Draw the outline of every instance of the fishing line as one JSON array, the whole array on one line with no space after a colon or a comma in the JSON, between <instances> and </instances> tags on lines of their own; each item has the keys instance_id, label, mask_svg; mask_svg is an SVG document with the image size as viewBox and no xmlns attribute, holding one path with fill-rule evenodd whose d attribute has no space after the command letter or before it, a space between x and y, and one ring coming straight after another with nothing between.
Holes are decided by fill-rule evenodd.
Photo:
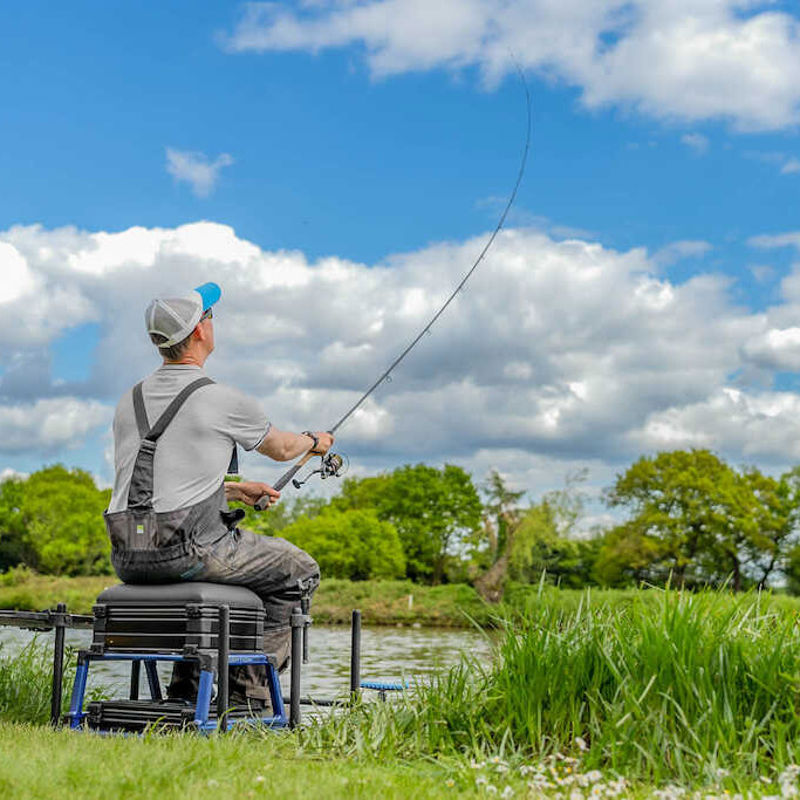
<instances>
[{"instance_id":1,"label":"fishing line","mask_svg":"<svg viewBox=\"0 0 800 800\"><path fill-rule=\"evenodd\" d=\"M531 102L529 88L520 64L512 54L512 59L514 63L524 91L526 103L526 136L518 173L511 193L499 219L487 242L470 268L443 304L419 333L346 413L328 430L333 435L372 394L382 383L391 381L391 374L426 334L430 333L433 326L455 298L481 263L501 230L515 200L525 172L531 139ZM342 457L331 452L322 457L321 467L309 474L319 474L323 478L340 476L344 463ZM273 488L280 491L315 454L310 450L276 481ZM268 507L268 498L266 494L253 505L258 512ZM309 476L303 481L293 480L295 487L299 488Z\"/></svg>"},{"instance_id":2,"label":"fishing line","mask_svg":"<svg viewBox=\"0 0 800 800\"><path fill-rule=\"evenodd\" d=\"M506 205L494 230L475 261L451 294L423 329L358 400L329 431L332 435L349 418L384 381L390 381L392 373L436 322L461 290L480 264L504 225L507 216L514 202L525 172L531 137L531 103L529 89L520 65L515 59L515 65L524 90L526 101L526 138L517 178Z\"/></svg>"}]
</instances>

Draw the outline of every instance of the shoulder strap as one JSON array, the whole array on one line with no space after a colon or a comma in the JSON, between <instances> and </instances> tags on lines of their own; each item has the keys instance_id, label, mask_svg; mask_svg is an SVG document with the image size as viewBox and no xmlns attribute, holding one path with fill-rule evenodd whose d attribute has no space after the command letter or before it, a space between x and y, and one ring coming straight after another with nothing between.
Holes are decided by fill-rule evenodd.
<instances>
[{"instance_id":1,"label":"shoulder strap","mask_svg":"<svg viewBox=\"0 0 800 800\"><path fill-rule=\"evenodd\" d=\"M133 389L133 403L136 421L140 439L143 439L147 434L150 428L144 404L142 386L142 382L139 382Z\"/></svg>"},{"instance_id":2,"label":"shoulder strap","mask_svg":"<svg viewBox=\"0 0 800 800\"><path fill-rule=\"evenodd\" d=\"M152 509L154 466L154 458L157 441L190 395L198 389L214 382L211 378L205 377L196 380L182 389L148 432L142 438L135 462L128 494L127 509L142 512ZM134 403L137 407L136 395L141 396L141 383L134 388ZM146 423L146 414L143 419L137 412L137 425L142 429L140 421L142 418Z\"/></svg>"},{"instance_id":3,"label":"shoulder strap","mask_svg":"<svg viewBox=\"0 0 800 800\"><path fill-rule=\"evenodd\" d=\"M155 442L162 435L164 431L171 422L186 400L198 389L206 385L214 383L212 379L208 377L204 377L196 380L182 389L179 393L172 401L145 436L146 439Z\"/></svg>"}]
</instances>

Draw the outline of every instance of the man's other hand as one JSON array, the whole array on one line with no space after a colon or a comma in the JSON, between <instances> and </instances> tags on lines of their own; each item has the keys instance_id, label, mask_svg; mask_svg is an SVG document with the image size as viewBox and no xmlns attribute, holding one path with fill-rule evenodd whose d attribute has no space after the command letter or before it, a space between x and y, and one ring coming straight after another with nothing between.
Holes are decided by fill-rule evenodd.
<instances>
[{"instance_id":1,"label":"man's other hand","mask_svg":"<svg viewBox=\"0 0 800 800\"><path fill-rule=\"evenodd\" d=\"M242 502L253 507L258 499L267 496L267 506L272 506L280 499L280 492L269 485L261 482L230 482L225 484L226 498L230 501L235 501Z\"/></svg>"}]
</instances>

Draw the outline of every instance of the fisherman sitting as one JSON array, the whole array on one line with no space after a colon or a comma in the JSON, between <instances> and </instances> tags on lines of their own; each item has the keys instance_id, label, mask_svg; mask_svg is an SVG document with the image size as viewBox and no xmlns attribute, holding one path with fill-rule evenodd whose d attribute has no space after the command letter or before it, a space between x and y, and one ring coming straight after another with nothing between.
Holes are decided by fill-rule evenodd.
<instances>
[{"instance_id":1,"label":"fisherman sitting","mask_svg":"<svg viewBox=\"0 0 800 800\"><path fill-rule=\"evenodd\" d=\"M113 422L115 477L113 493L105 519L112 546L111 562L120 578L127 583L160 583L196 580L241 585L255 592L265 604L264 652L275 656L281 669L286 666L289 654L291 611L304 598L309 598L319 584L319 566L309 555L284 539L257 535L235 525L239 518L227 508L228 499L252 505L266 496L269 506L278 501L279 492L261 482L223 482L239 446L279 461L289 461L310 450L324 455L334 440L327 432L289 433L272 426L257 400L234 388L213 382L202 368L214 348L212 308L221 296L220 287L208 282L185 296L153 299L145 313L146 328L164 361L161 366L121 398ZM231 703L261 708L268 695L263 664L231 668ZM172 699L192 701L197 691L196 665L177 661L167 695Z\"/></svg>"}]
</instances>

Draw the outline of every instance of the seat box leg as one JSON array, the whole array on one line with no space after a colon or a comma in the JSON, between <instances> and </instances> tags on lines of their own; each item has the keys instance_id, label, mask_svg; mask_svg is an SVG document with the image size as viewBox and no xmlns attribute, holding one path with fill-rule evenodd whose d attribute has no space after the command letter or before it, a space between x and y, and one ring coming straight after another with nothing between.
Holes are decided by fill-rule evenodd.
<instances>
[{"instance_id":1,"label":"seat box leg","mask_svg":"<svg viewBox=\"0 0 800 800\"><path fill-rule=\"evenodd\" d=\"M130 700L139 700L139 695L141 664L141 660L133 660L131 663L131 675L129 697Z\"/></svg>"},{"instance_id":2,"label":"seat box leg","mask_svg":"<svg viewBox=\"0 0 800 800\"><path fill-rule=\"evenodd\" d=\"M156 702L162 701L163 699L160 682L157 670L157 662L150 660L145 661L145 666L149 687L151 699Z\"/></svg>"},{"instance_id":3,"label":"seat box leg","mask_svg":"<svg viewBox=\"0 0 800 800\"><path fill-rule=\"evenodd\" d=\"M213 671L204 669L200 671L200 676L195 711L195 723L198 728L202 730L209 730L209 720L210 706L213 689L213 681L214 675Z\"/></svg>"},{"instance_id":4,"label":"seat box leg","mask_svg":"<svg viewBox=\"0 0 800 800\"><path fill-rule=\"evenodd\" d=\"M83 707L88 675L90 661L85 652L81 651L78 656L78 662L73 687L68 715L70 729L76 729L80 728L84 717Z\"/></svg>"},{"instance_id":5,"label":"seat box leg","mask_svg":"<svg viewBox=\"0 0 800 800\"><path fill-rule=\"evenodd\" d=\"M273 712L274 724L281 726L286 725L288 721L286 715L278 673L273 664L269 663L267 665L270 700Z\"/></svg>"}]
</instances>

